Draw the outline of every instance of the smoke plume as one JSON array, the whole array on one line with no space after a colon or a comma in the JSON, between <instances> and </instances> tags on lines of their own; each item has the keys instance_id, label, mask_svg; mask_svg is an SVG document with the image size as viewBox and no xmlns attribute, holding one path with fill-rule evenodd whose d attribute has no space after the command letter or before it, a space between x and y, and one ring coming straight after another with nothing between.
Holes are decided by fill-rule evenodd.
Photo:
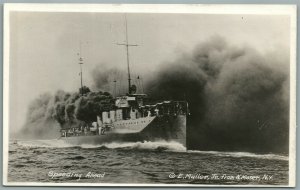
<instances>
[{"instance_id":1,"label":"smoke plume","mask_svg":"<svg viewBox=\"0 0 300 190\"><path fill-rule=\"evenodd\" d=\"M109 92L114 96L118 96L119 95L124 94L127 92L127 88L124 88L127 81L126 80L126 72L117 68L108 68L104 65L106 64L102 64L97 67L96 67L91 74L91 75L93 79L94 83L92 87L93 90L99 90Z\"/></svg>"},{"instance_id":2,"label":"smoke plume","mask_svg":"<svg viewBox=\"0 0 300 190\"><path fill-rule=\"evenodd\" d=\"M60 135L60 129L63 128L73 127L96 121L97 115L103 111L111 109L113 105L112 97L109 93L100 91L96 92L90 92L88 88L84 87L85 91L83 96L78 92L72 93L68 93L61 90L57 91L54 95L48 94L43 94L38 98L33 101L29 107L26 122L21 132L18 136L21 138L35 138L39 139L48 138L58 138Z\"/></svg>"},{"instance_id":3,"label":"smoke plume","mask_svg":"<svg viewBox=\"0 0 300 190\"><path fill-rule=\"evenodd\" d=\"M289 67L289 59L284 59L284 55L278 54L269 54L263 55L248 47L240 48L232 47L223 39L219 37L214 37L208 41L197 46L191 54L184 54L173 63L166 63L163 69L159 70L158 72L148 84L147 89L149 95L158 99L186 99L189 103L191 114L188 126L188 145L191 149L210 150L262 151L288 152L289 116L289 95L285 92L289 91L289 79L288 75Z\"/></svg>"},{"instance_id":4,"label":"smoke plume","mask_svg":"<svg viewBox=\"0 0 300 190\"><path fill-rule=\"evenodd\" d=\"M261 53L250 47L233 47L220 37L214 37L198 45L193 52L183 53L174 62L164 63L156 73L151 73L152 77L148 76L145 90L152 99L159 100L188 100L191 115L188 121L187 141L189 149L210 150L248 151L263 152L288 152L289 126L289 57L281 52ZM116 68L108 69L99 66L91 73L94 80L93 91L102 90L97 92L89 92L82 98L79 93L67 93L59 90L53 97L47 94L35 100L29 108L25 130L33 131L38 135L46 131L72 125L78 125L83 122L88 122L96 120L96 114L102 110L107 109L113 104L111 95L100 91L108 91L114 95L122 94L119 89L114 89L112 82L125 73ZM125 87L127 82L123 78L123 82ZM117 84L120 89L121 84Z\"/></svg>"},{"instance_id":5,"label":"smoke plume","mask_svg":"<svg viewBox=\"0 0 300 190\"><path fill-rule=\"evenodd\" d=\"M26 122L22 129L20 133L15 136L18 138L30 138L34 137L39 139L55 137L55 136L59 135L59 131L60 127L58 123L53 119L52 120L53 108L53 98L50 94L46 93L41 95L33 101L30 104L28 109L26 118Z\"/></svg>"}]
</instances>

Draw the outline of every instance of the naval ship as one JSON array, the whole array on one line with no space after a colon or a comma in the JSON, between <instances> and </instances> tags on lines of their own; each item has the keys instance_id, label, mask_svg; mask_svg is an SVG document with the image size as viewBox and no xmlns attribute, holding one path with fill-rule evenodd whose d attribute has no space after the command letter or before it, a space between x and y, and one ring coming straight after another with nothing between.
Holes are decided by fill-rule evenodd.
<instances>
[{"instance_id":1,"label":"naval ship","mask_svg":"<svg viewBox=\"0 0 300 190\"><path fill-rule=\"evenodd\" d=\"M135 44L128 44L127 25L127 19L126 21L126 42L118 45L122 45L126 47L127 55L128 92L126 95L115 97L114 102L115 103L114 108L98 114L97 120L85 126L80 126L65 128L61 129L61 137L59 137L68 143L77 145L86 144L100 144L112 142L133 142L156 141L165 141L178 142L186 147L186 133L187 117L189 114L188 104L186 101L166 100L149 104L145 104L148 95L141 93L136 93L137 89L136 86L131 84L129 61L129 55L128 50L130 46L138 46ZM82 69L83 59L80 55L79 61L81 72L81 90L82 88Z\"/></svg>"}]
</instances>

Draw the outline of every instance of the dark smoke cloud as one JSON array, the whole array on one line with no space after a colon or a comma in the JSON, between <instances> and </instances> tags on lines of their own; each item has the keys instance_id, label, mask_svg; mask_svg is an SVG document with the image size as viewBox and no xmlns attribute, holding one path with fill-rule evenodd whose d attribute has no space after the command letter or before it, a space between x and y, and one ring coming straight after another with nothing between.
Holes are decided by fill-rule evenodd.
<instances>
[{"instance_id":1,"label":"dark smoke cloud","mask_svg":"<svg viewBox=\"0 0 300 190\"><path fill-rule=\"evenodd\" d=\"M117 68L108 68L104 65L106 64L101 64L101 66L96 67L93 71L91 75L93 79L94 83L92 87L93 90L99 90L109 92L113 95L115 96L123 94L128 91L125 87L127 83L126 78L126 72Z\"/></svg>"},{"instance_id":2,"label":"dark smoke cloud","mask_svg":"<svg viewBox=\"0 0 300 190\"><path fill-rule=\"evenodd\" d=\"M231 47L225 40L220 37L214 37L208 41L197 46L192 54L184 54L173 63L166 63L163 69L159 71L147 85L147 89L150 96L159 99L169 98L172 99L186 99L189 103L191 111L191 119L188 127L188 146L193 149L208 150L262 151L288 152L289 110L289 99L286 93L289 89L288 81L289 59L284 60L280 55L273 54L263 55L248 47L242 48ZM286 65L285 69L282 65Z\"/></svg>"},{"instance_id":3,"label":"dark smoke cloud","mask_svg":"<svg viewBox=\"0 0 300 190\"><path fill-rule=\"evenodd\" d=\"M15 136L18 138L31 138L33 137L41 139L44 138L49 138L56 137L59 133L60 126L59 125L53 118L52 120L52 115L54 110L53 107L53 98L50 94L46 93L41 95L38 98L31 102L28 109L26 120L26 122L22 129L20 133Z\"/></svg>"},{"instance_id":4,"label":"dark smoke cloud","mask_svg":"<svg viewBox=\"0 0 300 190\"><path fill-rule=\"evenodd\" d=\"M188 100L191 114L188 124L187 140L189 149L268 152L288 153L289 117L289 56L280 52L260 53L249 47L233 47L220 37L214 37L200 44L190 53L183 53L173 62L162 64L158 71L150 76L145 88L146 92L152 99L161 100L171 99L176 100ZM95 115L99 110L98 106L102 106L102 110L111 103L111 95L100 92L89 92L84 98L80 98L79 93L67 93L59 90L54 96L45 95L36 100L29 109L26 126L31 126L26 128L39 134L50 129L72 125L77 125L84 120L90 121L95 119ZM91 91L107 91L114 95L124 94L127 89L126 72L117 68L108 69L104 67L98 67L93 71L92 76L95 81ZM117 90L114 91L113 80L117 80Z\"/></svg>"},{"instance_id":5,"label":"dark smoke cloud","mask_svg":"<svg viewBox=\"0 0 300 190\"><path fill-rule=\"evenodd\" d=\"M65 128L72 127L96 121L97 115L103 111L109 109L113 104L112 97L109 93L100 91L96 92L86 92L84 96L80 96L78 92L73 93L69 93L59 90L54 95L48 94L44 94L39 97L32 102L29 107L26 122L22 129L21 133L16 136L22 138L35 138L39 139L48 138L58 138L60 135L60 129Z\"/></svg>"}]
</instances>

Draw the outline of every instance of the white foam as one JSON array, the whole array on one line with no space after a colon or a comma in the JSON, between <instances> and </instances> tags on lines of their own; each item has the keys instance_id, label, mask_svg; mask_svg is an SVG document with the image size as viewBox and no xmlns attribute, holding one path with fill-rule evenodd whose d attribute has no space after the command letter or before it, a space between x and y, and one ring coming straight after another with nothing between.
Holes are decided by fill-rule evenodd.
<instances>
[{"instance_id":1,"label":"white foam","mask_svg":"<svg viewBox=\"0 0 300 190\"><path fill-rule=\"evenodd\" d=\"M100 144L95 145L93 144L87 144L75 145L67 143L63 140L55 139L51 139L53 140L35 140L21 141L17 141L17 144L22 146L29 147L40 147L59 148L80 147L86 149L90 149L94 148L105 147L111 149L123 148L134 149L143 149L154 150L158 148L165 148L166 151L182 152L186 152L186 148L181 144L177 142L173 141L167 142L169 141L157 141L153 142L149 141L141 142L115 142Z\"/></svg>"},{"instance_id":2,"label":"white foam","mask_svg":"<svg viewBox=\"0 0 300 190\"><path fill-rule=\"evenodd\" d=\"M73 145L69 144L62 140L54 139L50 139L52 140L27 140L17 141L17 144L22 146L29 147L41 147L56 148L60 148L75 147L75 145Z\"/></svg>"},{"instance_id":3,"label":"white foam","mask_svg":"<svg viewBox=\"0 0 300 190\"><path fill-rule=\"evenodd\" d=\"M144 141L146 142L141 142L123 143L117 143L115 142L104 144L105 147L113 149L118 148L122 148L141 149L145 149L154 150L161 147L164 148L168 151L185 152L186 150L186 148L181 144L177 142L173 141L153 141L155 142L149 141Z\"/></svg>"},{"instance_id":4,"label":"white foam","mask_svg":"<svg viewBox=\"0 0 300 190\"><path fill-rule=\"evenodd\" d=\"M289 159L289 157L287 156L272 154L258 154L247 152L230 152L212 151L203 151L189 150L188 153L213 154L217 156L228 157L248 157L264 159L279 160L284 160L288 161Z\"/></svg>"},{"instance_id":5,"label":"white foam","mask_svg":"<svg viewBox=\"0 0 300 190\"><path fill-rule=\"evenodd\" d=\"M174 141L162 141L164 140L159 141L131 142L115 142L93 145L95 144L89 144L75 145L67 143L63 140L55 139L50 140L24 140L17 141L18 145L29 147L38 147L59 148L80 147L84 149L90 149L102 147L105 147L109 149L116 149L121 148L147 150L155 150L162 147L164 151L177 152L186 152L186 147L179 143ZM212 151L208 151L188 150L187 153L202 154L212 154L217 156L228 157L249 157L262 159L279 160L284 160L288 161L289 160L288 156L285 156L273 154L258 154L247 152L230 152Z\"/></svg>"}]
</instances>

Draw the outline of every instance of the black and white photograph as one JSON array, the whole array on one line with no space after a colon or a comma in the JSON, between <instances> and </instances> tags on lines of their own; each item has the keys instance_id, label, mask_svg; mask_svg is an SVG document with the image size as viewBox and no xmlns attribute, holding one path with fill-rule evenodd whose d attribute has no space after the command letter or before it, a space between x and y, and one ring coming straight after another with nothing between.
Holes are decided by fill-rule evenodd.
<instances>
[{"instance_id":1,"label":"black and white photograph","mask_svg":"<svg viewBox=\"0 0 300 190\"><path fill-rule=\"evenodd\" d=\"M118 186L207 187L295 187L296 117L296 5L213 5L115 4L4 4L3 131L3 184L9 186Z\"/></svg>"}]
</instances>

